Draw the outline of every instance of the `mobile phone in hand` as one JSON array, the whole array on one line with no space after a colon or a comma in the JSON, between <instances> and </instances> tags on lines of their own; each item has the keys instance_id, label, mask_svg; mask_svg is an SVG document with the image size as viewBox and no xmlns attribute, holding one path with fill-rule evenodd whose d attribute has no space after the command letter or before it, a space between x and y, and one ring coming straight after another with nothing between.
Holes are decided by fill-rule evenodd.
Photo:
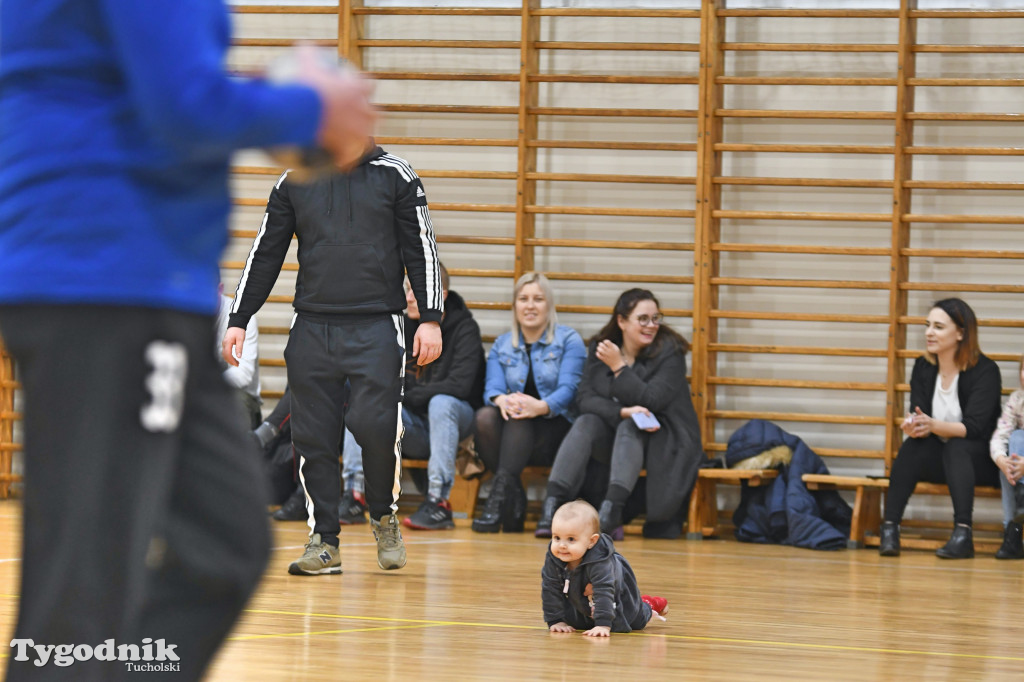
<instances>
[{"instance_id":1,"label":"mobile phone in hand","mask_svg":"<svg viewBox=\"0 0 1024 682\"><path fill-rule=\"evenodd\" d=\"M652 415L642 412L638 412L631 415L632 418L637 427L643 429L656 428L660 428L660 422Z\"/></svg>"}]
</instances>

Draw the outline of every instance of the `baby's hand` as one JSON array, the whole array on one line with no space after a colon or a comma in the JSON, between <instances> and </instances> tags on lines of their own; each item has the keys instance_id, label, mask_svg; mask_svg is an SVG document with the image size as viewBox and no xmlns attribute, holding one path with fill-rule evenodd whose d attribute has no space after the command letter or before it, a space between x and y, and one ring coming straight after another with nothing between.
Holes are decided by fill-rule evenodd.
<instances>
[{"instance_id":1,"label":"baby's hand","mask_svg":"<svg viewBox=\"0 0 1024 682\"><path fill-rule=\"evenodd\" d=\"M583 633L585 636L594 637L610 637L610 627L606 626L595 626L595 627Z\"/></svg>"},{"instance_id":2,"label":"baby's hand","mask_svg":"<svg viewBox=\"0 0 1024 682\"><path fill-rule=\"evenodd\" d=\"M550 626L549 630L550 632L567 633L571 633L575 632L573 627L563 622L559 622Z\"/></svg>"}]
</instances>

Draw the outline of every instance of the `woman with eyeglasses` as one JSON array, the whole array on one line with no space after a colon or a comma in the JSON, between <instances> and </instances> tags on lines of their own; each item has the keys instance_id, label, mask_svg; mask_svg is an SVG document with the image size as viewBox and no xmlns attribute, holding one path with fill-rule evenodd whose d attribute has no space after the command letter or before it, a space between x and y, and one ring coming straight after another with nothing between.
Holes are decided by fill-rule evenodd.
<instances>
[{"instance_id":1,"label":"woman with eyeglasses","mask_svg":"<svg viewBox=\"0 0 1024 682\"><path fill-rule=\"evenodd\" d=\"M532 272L521 276L514 287L512 329L495 340L487 359L483 407L477 411L475 419L476 450L488 469L496 473L482 514L471 525L476 532L522 532L526 513L526 494L521 483L521 473L527 465L549 466L576 413L575 398L587 351L579 334L571 328L557 323L553 292L549 281L543 274Z\"/></svg>"},{"instance_id":2,"label":"woman with eyeglasses","mask_svg":"<svg viewBox=\"0 0 1024 682\"><path fill-rule=\"evenodd\" d=\"M892 465L883 521L881 526L879 551L882 556L897 556L900 552L900 521L917 483L923 481L947 484L952 499L954 527L950 540L935 553L942 559L973 558L972 517L975 485L998 486L999 470L989 456L989 444L1001 412L1001 376L998 365L979 350L977 318L969 305L958 297L935 302L927 316L925 331L926 352L915 361L910 381L910 406L901 427L906 436Z\"/></svg>"},{"instance_id":3,"label":"woman with eyeglasses","mask_svg":"<svg viewBox=\"0 0 1024 682\"><path fill-rule=\"evenodd\" d=\"M591 457L611 469L607 489L599 510L601 531L620 538L624 507L647 463L645 536L672 538L681 534L684 508L703 458L700 429L689 391L685 356L690 346L682 336L664 324L657 298L648 290L633 287L620 295L608 324L592 339L578 395L580 414L559 449L551 472L536 537L551 537L551 519L560 505L579 496Z\"/></svg>"}]
</instances>

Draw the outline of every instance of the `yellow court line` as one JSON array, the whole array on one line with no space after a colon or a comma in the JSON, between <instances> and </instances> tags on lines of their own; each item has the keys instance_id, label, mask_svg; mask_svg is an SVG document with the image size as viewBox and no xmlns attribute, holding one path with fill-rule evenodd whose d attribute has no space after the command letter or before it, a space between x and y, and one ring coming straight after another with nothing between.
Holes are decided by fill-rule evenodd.
<instances>
[{"instance_id":1,"label":"yellow court line","mask_svg":"<svg viewBox=\"0 0 1024 682\"><path fill-rule=\"evenodd\" d=\"M913 650L806 643L747 639L665 634L650 632L634 632L629 635L648 637L661 637L686 641L722 643L769 647L843 651L940 657L1003 661L1024 662L1024 657L1020 657ZM331 618L349 620L361 620L423 624L493 628L538 630L541 626L453 621L437 621L367 616L349 616L343 615L270 610L247 609L246 612L251 613Z\"/></svg>"},{"instance_id":2,"label":"yellow court line","mask_svg":"<svg viewBox=\"0 0 1024 682\"><path fill-rule=\"evenodd\" d=\"M425 624L423 625L379 626L372 627L322 631L269 634L236 636L227 638L228 641L240 641L261 640L277 638L302 637L309 637L319 635L341 634L363 632L389 631L400 630L440 627L439 625L431 624Z\"/></svg>"}]
</instances>

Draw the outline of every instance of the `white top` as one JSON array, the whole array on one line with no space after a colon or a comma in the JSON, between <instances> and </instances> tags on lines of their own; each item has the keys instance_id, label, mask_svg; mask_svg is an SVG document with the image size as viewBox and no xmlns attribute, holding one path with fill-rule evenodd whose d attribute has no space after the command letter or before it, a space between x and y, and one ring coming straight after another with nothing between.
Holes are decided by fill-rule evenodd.
<instances>
[{"instance_id":1,"label":"white top","mask_svg":"<svg viewBox=\"0 0 1024 682\"><path fill-rule=\"evenodd\" d=\"M228 320L233 299L222 294L216 328L215 348L214 350L226 382L234 388L239 389L260 400L260 382L258 364L258 325L255 315L251 317L247 326L242 355L237 366L230 366L223 358L221 352L221 343L227 330Z\"/></svg>"},{"instance_id":2,"label":"white top","mask_svg":"<svg viewBox=\"0 0 1024 682\"><path fill-rule=\"evenodd\" d=\"M942 377L937 375L935 389L932 401L932 418L939 421L954 423L960 423L963 419L962 409L959 401L958 390L959 372L953 378L949 389L942 389ZM944 443L948 438L939 437Z\"/></svg>"}]
</instances>

